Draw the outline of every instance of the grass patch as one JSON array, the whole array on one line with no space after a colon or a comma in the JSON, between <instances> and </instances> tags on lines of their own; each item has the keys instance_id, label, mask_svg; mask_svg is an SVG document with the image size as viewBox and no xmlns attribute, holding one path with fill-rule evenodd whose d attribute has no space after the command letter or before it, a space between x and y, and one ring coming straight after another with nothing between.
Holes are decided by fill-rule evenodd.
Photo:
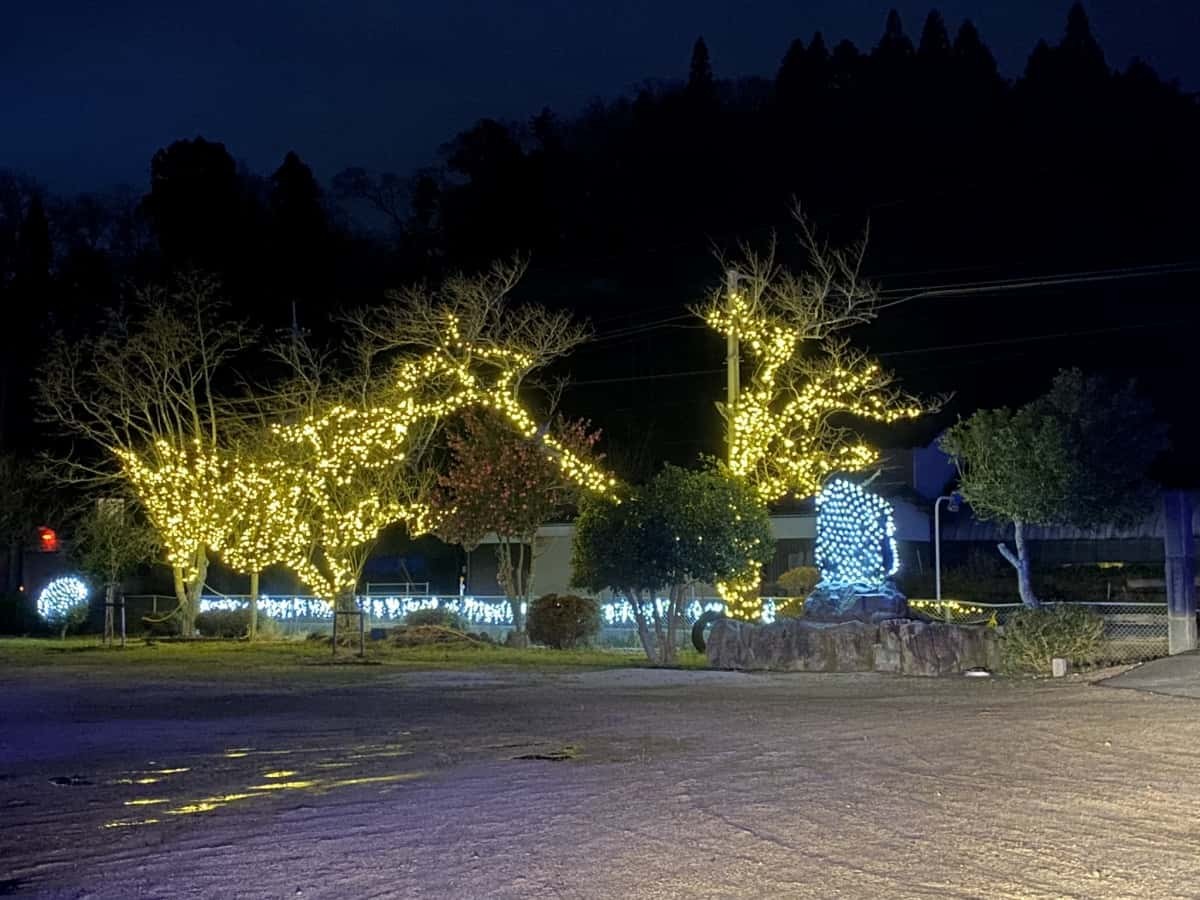
<instances>
[{"instance_id":1,"label":"grass patch","mask_svg":"<svg viewBox=\"0 0 1200 900\"><path fill-rule=\"evenodd\" d=\"M65 639L0 638L0 667L11 670L16 668L141 675L170 678L237 679L254 672L264 675L338 672L360 677L406 669L534 669L546 671L639 667L650 665L640 653L619 650L595 649L554 650L541 648L519 649L483 643L443 644L402 647L383 641L368 642L365 659L374 665L328 665L334 658L327 642L294 640L248 643L243 641L213 640L182 642L160 641L149 644L141 640L129 641L124 649L103 647L97 638L84 636ZM685 668L706 668L706 661L699 653L681 653L678 665ZM339 660L355 660L356 648L339 648Z\"/></svg>"}]
</instances>

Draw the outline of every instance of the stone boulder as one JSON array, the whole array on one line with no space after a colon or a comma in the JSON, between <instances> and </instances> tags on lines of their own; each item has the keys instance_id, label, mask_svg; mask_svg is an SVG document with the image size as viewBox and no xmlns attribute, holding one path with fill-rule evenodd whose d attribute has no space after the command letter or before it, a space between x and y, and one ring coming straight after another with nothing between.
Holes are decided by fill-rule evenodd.
<instances>
[{"instance_id":1,"label":"stone boulder","mask_svg":"<svg viewBox=\"0 0 1200 900\"><path fill-rule=\"evenodd\" d=\"M874 667L876 671L922 676L958 674L972 668L984 668L994 672L999 666L999 645L996 630L985 625L967 626L910 619L893 619L879 622Z\"/></svg>"},{"instance_id":2,"label":"stone boulder","mask_svg":"<svg viewBox=\"0 0 1200 900\"><path fill-rule=\"evenodd\" d=\"M959 673L977 666L994 670L999 662L995 631L984 626L963 626L906 619L888 619L878 623L859 621L825 622L783 618L767 626L723 618L715 623L707 641L706 652L710 667L725 669L830 672L880 671L907 675L930 676Z\"/></svg>"}]
</instances>

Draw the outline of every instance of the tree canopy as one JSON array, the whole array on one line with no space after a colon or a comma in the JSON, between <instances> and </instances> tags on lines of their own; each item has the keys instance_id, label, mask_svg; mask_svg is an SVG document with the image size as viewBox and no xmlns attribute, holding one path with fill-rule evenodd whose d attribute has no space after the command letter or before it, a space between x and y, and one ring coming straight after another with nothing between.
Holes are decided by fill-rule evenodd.
<instances>
[{"instance_id":1,"label":"tree canopy","mask_svg":"<svg viewBox=\"0 0 1200 900\"><path fill-rule=\"evenodd\" d=\"M1120 386L1100 377L1086 377L1078 369L1060 372L1047 393L1019 409L981 410L949 429L940 440L942 448L953 457L958 467L961 493L979 517L1013 522L1016 554L1001 545L1001 551L1017 569L1021 596L1029 606L1037 603L1029 579L1029 560L1024 544L1025 525L1071 525L1083 528L1104 523L1123 524L1139 519L1151 509L1156 489L1149 468L1166 447L1166 433L1131 382Z\"/></svg>"}]
</instances>

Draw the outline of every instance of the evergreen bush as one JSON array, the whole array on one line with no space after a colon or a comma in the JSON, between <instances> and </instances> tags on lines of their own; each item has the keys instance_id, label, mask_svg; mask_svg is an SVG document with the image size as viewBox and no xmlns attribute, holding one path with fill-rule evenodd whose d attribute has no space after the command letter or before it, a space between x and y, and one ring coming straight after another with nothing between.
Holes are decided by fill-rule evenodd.
<instances>
[{"instance_id":1,"label":"evergreen bush","mask_svg":"<svg viewBox=\"0 0 1200 900\"><path fill-rule=\"evenodd\" d=\"M570 649L585 643L600 630L600 604L594 599L571 595L548 594L534 600L531 604L528 613L527 629L530 640L558 649Z\"/></svg>"},{"instance_id":2,"label":"evergreen bush","mask_svg":"<svg viewBox=\"0 0 1200 900\"><path fill-rule=\"evenodd\" d=\"M1103 643L1103 619L1084 607L1068 604L1056 604L1035 608L1023 608L1010 615L1004 623L1001 649L1003 666L1008 672L1050 673L1052 659L1057 657L1069 660L1072 664L1085 665L1096 659Z\"/></svg>"}]
</instances>

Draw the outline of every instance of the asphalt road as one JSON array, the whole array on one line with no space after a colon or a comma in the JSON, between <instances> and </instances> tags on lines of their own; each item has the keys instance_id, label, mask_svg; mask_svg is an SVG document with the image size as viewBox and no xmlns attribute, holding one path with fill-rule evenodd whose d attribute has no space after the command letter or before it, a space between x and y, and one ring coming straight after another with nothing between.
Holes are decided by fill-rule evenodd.
<instances>
[{"instance_id":1,"label":"asphalt road","mask_svg":"<svg viewBox=\"0 0 1200 900\"><path fill-rule=\"evenodd\" d=\"M870 675L783 675L627 670L550 675L526 672L342 673L193 682L75 675L43 669L0 672L0 894L65 898L220 897L648 897L1194 897L1200 895L1200 706L1186 699L1093 686L1082 681L922 680ZM1197 657L1120 677L1127 683L1183 683Z\"/></svg>"}]
</instances>

